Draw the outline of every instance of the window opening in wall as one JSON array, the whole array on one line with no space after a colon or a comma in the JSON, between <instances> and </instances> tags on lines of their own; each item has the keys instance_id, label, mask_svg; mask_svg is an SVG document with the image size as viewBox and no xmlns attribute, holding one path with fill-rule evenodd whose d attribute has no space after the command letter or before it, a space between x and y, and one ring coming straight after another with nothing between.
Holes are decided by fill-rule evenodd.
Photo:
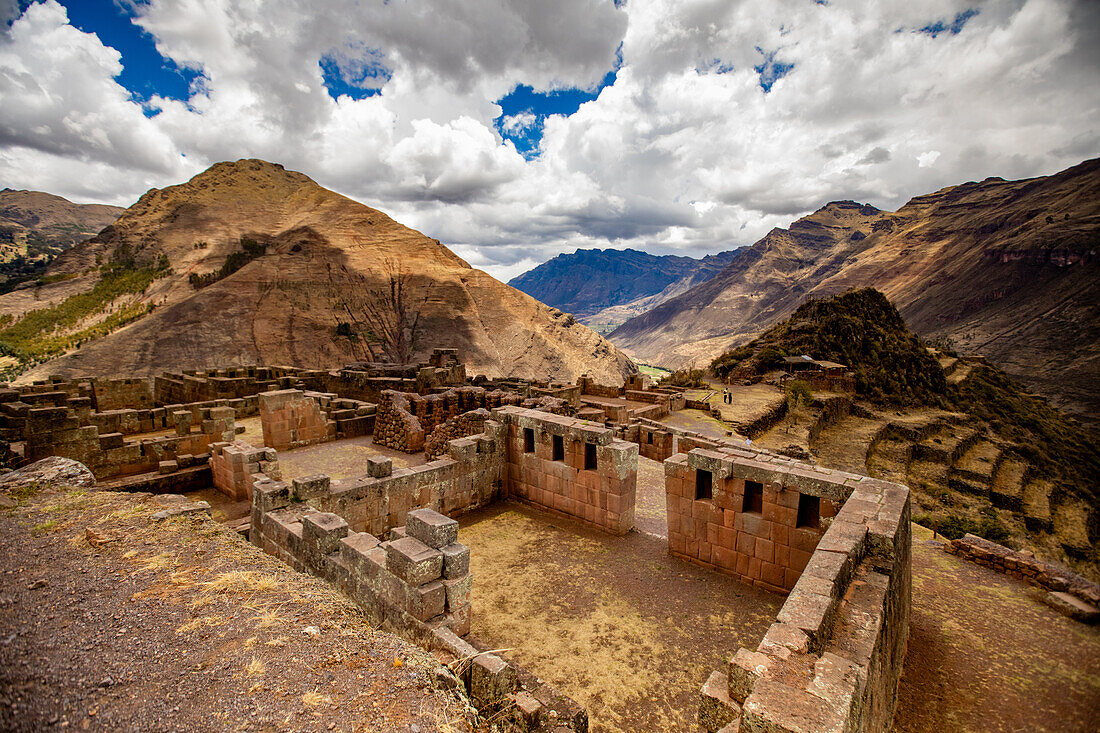
<instances>
[{"instance_id":1,"label":"window opening in wall","mask_svg":"<svg viewBox=\"0 0 1100 733\"><path fill-rule=\"evenodd\" d=\"M649 432L651 433L647 433L647 436L648 444L652 445L653 443L653 433Z\"/></svg>"},{"instance_id":2,"label":"window opening in wall","mask_svg":"<svg viewBox=\"0 0 1100 733\"><path fill-rule=\"evenodd\" d=\"M597 470L597 446L592 443L585 443L585 457L584 470Z\"/></svg>"},{"instance_id":3,"label":"window opening in wall","mask_svg":"<svg viewBox=\"0 0 1100 733\"><path fill-rule=\"evenodd\" d=\"M534 430L531 428L524 428L524 453L533 453L535 450L535 441Z\"/></svg>"},{"instance_id":4,"label":"window opening in wall","mask_svg":"<svg viewBox=\"0 0 1100 733\"><path fill-rule=\"evenodd\" d=\"M700 469L696 471L696 500L705 499L711 499L713 495L713 474L709 471Z\"/></svg>"},{"instance_id":5,"label":"window opening in wall","mask_svg":"<svg viewBox=\"0 0 1100 733\"><path fill-rule=\"evenodd\" d=\"M744 499L742 510L745 513L762 513L763 495L763 485L754 481L745 481Z\"/></svg>"},{"instance_id":6,"label":"window opening in wall","mask_svg":"<svg viewBox=\"0 0 1100 733\"><path fill-rule=\"evenodd\" d=\"M800 494L798 506L796 527L818 528L820 525L820 501L819 497Z\"/></svg>"},{"instance_id":7,"label":"window opening in wall","mask_svg":"<svg viewBox=\"0 0 1100 733\"><path fill-rule=\"evenodd\" d=\"M565 461L564 441L563 436L559 435L552 435L552 460L557 461Z\"/></svg>"}]
</instances>

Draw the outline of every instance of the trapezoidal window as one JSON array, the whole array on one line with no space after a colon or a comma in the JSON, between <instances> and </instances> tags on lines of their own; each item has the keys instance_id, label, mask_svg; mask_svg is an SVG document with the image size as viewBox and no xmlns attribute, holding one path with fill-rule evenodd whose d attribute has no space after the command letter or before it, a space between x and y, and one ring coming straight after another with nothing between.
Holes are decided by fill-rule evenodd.
<instances>
[{"instance_id":1,"label":"trapezoidal window","mask_svg":"<svg viewBox=\"0 0 1100 733\"><path fill-rule=\"evenodd\" d=\"M799 496L796 527L819 528L820 524L820 497L801 494Z\"/></svg>"},{"instance_id":2,"label":"trapezoidal window","mask_svg":"<svg viewBox=\"0 0 1100 733\"><path fill-rule=\"evenodd\" d=\"M713 493L713 476L711 472L706 470L698 469L696 472L696 485L695 500L707 499L706 500L712 499Z\"/></svg>"},{"instance_id":3,"label":"trapezoidal window","mask_svg":"<svg viewBox=\"0 0 1100 733\"><path fill-rule=\"evenodd\" d=\"M564 440L562 435L552 435L552 460L557 461L565 461Z\"/></svg>"},{"instance_id":4,"label":"trapezoidal window","mask_svg":"<svg viewBox=\"0 0 1100 733\"><path fill-rule=\"evenodd\" d=\"M763 487L761 483L747 480L745 483L744 497L742 509L742 513L762 513L763 495Z\"/></svg>"},{"instance_id":5,"label":"trapezoidal window","mask_svg":"<svg viewBox=\"0 0 1100 733\"><path fill-rule=\"evenodd\" d=\"M523 433L524 445L524 453L535 453L535 439L534 430L531 428L525 428Z\"/></svg>"},{"instance_id":6,"label":"trapezoidal window","mask_svg":"<svg viewBox=\"0 0 1100 733\"><path fill-rule=\"evenodd\" d=\"M584 470L597 470L597 448L596 444L590 443L585 443L585 455Z\"/></svg>"}]
</instances>

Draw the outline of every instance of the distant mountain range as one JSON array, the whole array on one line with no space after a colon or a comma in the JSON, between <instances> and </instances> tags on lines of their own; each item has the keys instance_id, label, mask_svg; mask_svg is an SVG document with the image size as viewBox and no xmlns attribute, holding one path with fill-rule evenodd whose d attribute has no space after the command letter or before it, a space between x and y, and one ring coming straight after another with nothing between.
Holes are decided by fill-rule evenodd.
<instances>
[{"instance_id":1,"label":"distant mountain range","mask_svg":"<svg viewBox=\"0 0 1100 733\"><path fill-rule=\"evenodd\" d=\"M94 236L105 227L117 219L124 209L120 207L97 204L75 204L62 197L47 193L4 188L0 193L0 275L18 275L27 266L44 261L81 242Z\"/></svg>"},{"instance_id":2,"label":"distant mountain range","mask_svg":"<svg viewBox=\"0 0 1100 733\"><path fill-rule=\"evenodd\" d=\"M172 370L261 363L330 368L361 360L417 361L437 347L458 347L471 373L573 380L584 372L605 383L618 384L637 368L617 348L567 315L476 270L437 241L396 222L383 213L327 190L306 176L258 159L219 163L182 184L149 191L96 236L62 253L35 286L0 295L0 352L28 367L47 360L20 377L25 380L43 375L149 375Z\"/></svg>"},{"instance_id":3,"label":"distant mountain range","mask_svg":"<svg viewBox=\"0 0 1100 733\"><path fill-rule=\"evenodd\" d=\"M849 201L834 202L782 229L775 229L740 255L720 274L624 323L608 337L640 360L664 366L704 365L727 348L745 343L792 312L808 298L831 295L855 287L874 287L888 295L914 331L928 338L947 337L964 353L980 354L1052 401L1096 427L1100 404L1100 159L1093 159L1051 176L1015 181L994 178L966 183L913 199L895 212L881 211L872 206Z\"/></svg>"},{"instance_id":4,"label":"distant mountain range","mask_svg":"<svg viewBox=\"0 0 1100 733\"><path fill-rule=\"evenodd\" d=\"M511 280L510 285L549 305L571 313L579 320L600 332L609 331L629 318L644 312L715 276L734 260L738 251L728 251L698 259L672 255L658 256L631 249L579 249L571 254L562 254Z\"/></svg>"}]
</instances>

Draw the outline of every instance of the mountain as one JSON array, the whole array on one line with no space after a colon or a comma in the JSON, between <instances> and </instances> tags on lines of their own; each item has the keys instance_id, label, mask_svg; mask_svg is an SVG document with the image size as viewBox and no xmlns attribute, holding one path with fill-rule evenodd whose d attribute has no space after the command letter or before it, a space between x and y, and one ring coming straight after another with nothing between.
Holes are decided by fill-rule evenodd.
<instances>
[{"instance_id":1,"label":"mountain","mask_svg":"<svg viewBox=\"0 0 1100 733\"><path fill-rule=\"evenodd\" d=\"M0 190L0 274L14 274L19 271L21 265L45 260L92 236L117 219L124 210L119 207L96 204L75 204L59 196L35 191L5 189ZM15 266L9 264L18 258L24 260Z\"/></svg>"},{"instance_id":2,"label":"mountain","mask_svg":"<svg viewBox=\"0 0 1100 733\"><path fill-rule=\"evenodd\" d=\"M562 254L511 280L508 284L543 302L573 314L580 320L598 330L607 330L715 276L735 258L737 251L724 252L699 259L671 255L657 256L631 249L619 250L579 249L571 254Z\"/></svg>"},{"instance_id":3,"label":"mountain","mask_svg":"<svg viewBox=\"0 0 1100 733\"><path fill-rule=\"evenodd\" d=\"M775 229L736 258L721 274L625 323L608 336L612 341L646 362L672 367L707 362L727 348L744 343L789 314L810 296L819 298L857 287L875 287L894 303L914 331L929 339L947 338L963 353L980 354L1054 403L1093 425L1100 410L1100 279L1097 252L1100 241L1100 159L1093 159L1051 176L1015 181L994 178L955 186L914 198L894 213L849 201L834 202L782 229Z\"/></svg>"},{"instance_id":4,"label":"mountain","mask_svg":"<svg viewBox=\"0 0 1100 733\"><path fill-rule=\"evenodd\" d=\"M260 160L219 163L183 184L147 192L99 235L63 253L49 269L49 284L0 296L0 349L28 364L62 354L25 375L154 374L160 371L259 363L329 368L360 360L410 361L422 358L435 347L458 347L472 374L536 376L571 379L584 372L612 384L635 369L621 352L572 318L475 270L437 241L398 223L382 213L323 188L306 176Z\"/></svg>"}]
</instances>

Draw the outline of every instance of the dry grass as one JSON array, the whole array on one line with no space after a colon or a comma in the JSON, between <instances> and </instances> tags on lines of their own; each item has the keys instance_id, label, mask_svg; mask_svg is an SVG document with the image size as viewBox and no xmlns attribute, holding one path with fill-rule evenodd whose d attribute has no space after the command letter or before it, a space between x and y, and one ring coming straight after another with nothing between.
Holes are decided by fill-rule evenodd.
<instances>
[{"instance_id":1,"label":"dry grass","mask_svg":"<svg viewBox=\"0 0 1100 733\"><path fill-rule=\"evenodd\" d=\"M254 656L246 667L246 675L249 677L258 677L263 676L266 672L266 665L260 660Z\"/></svg>"},{"instance_id":2,"label":"dry grass","mask_svg":"<svg viewBox=\"0 0 1100 733\"><path fill-rule=\"evenodd\" d=\"M309 691L303 694L301 699L304 704L309 707L317 707L323 705L331 705L333 701L331 697L315 690L313 691Z\"/></svg>"},{"instance_id":3,"label":"dry grass","mask_svg":"<svg viewBox=\"0 0 1100 733\"><path fill-rule=\"evenodd\" d=\"M270 592L280 589L280 583L271 576L254 571L230 571L221 573L215 578L202 584L207 592L222 594L250 594Z\"/></svg>"}]
</instances>

